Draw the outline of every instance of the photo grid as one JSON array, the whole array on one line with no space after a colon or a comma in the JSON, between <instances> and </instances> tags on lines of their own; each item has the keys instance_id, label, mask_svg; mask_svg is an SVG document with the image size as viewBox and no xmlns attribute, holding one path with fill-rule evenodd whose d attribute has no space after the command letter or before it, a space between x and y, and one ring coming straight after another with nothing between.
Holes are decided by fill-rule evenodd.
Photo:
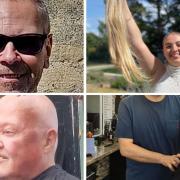
<instances>
[{"instance_id":1,"label":"photo grid","mask_svg":"<svg viewBox=\"0 0 180 180\"><path fill-rule=\"evenodd\" d=\"M164 0L158 1L144 0L27 0L1 0L0 7L0 179L5 180L153 180L180 180L180 82L180 33L179 22L180 4L179 0Z\"/></svg>"},{"instance_id":2,"label":"photo grid","mask_svg":"<svg viewBox=\"0 0 180 180\"><path fill-rule=\"evenodd\" d=\"M2 0L0 4L0 108L0 179L5 180L74 180L85 179L84 164L85 166L85 153L84 149L85 143L84 131L85 127L84 120L84 49L84 4L83 0L68 0L64 1L50 0L49 1L43 0Z\"/></svg>"}]
</instances>

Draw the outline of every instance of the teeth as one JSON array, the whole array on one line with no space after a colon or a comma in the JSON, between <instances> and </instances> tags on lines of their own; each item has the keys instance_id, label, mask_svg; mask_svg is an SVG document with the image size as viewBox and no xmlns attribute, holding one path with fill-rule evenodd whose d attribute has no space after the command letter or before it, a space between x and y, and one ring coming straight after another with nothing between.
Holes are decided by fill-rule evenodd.
<instances>
[{"instance_id":1,"label":"teeth","mask_svg":"<svg viewBox=\"0 0 180 180\"><path fill-rule=\"evenodd\" d=\"M178 53L170 55L175 58L178 57L179 57L180 54Z\"/></svg>"},{"instance_id":2,"label":"teeth","mask_svg":"<svg viewBox=\"0 0 180 180\"><path fill-rule=\"evenodd\" d=\"M180 55L180 52L175 52L173 53L171 54L173 55Z\"/></svg>"},{"instance_id":3,"label":"teeth","mask_svg":"<svg viewBox=\"0 0 180 180\"><path fill-rule=\"evenodd\" d=\"M36 76L32 73L31 72L31 77L34 78Z\"/></svg>"},{"instance_id":4,"label":"teeth","mask_svg":"<svg viewBox=\"0 0 180 180\"><path fill-rule=\"evenodd\" d=\"M0 76L2 78L15 79L16 77L16 79L21 77L21 75L19 74L3 74L1 75Z\"/></svg>"}]
</instances>

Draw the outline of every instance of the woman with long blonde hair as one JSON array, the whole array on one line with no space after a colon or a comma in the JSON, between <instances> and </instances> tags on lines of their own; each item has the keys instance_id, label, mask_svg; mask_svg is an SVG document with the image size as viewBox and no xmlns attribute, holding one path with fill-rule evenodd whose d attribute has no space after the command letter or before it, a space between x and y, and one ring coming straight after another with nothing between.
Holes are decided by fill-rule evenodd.
<instances>
[{"instance_id":1,"label":"woman with long blonde hair","mask_svg":"<svg viewBox=\"0 0 180 180\"><path fill-rule=\"evenodd\" d=\"M132 83L132 79L134 78L141 81L147 81L151 82L152 86L151 92L180 92L180 32L172 32L165 36L163 42L163 53L167 61L167 64L163 64L158 58L154 56L144 42L142 38L141 33L130 11L126 0L107 0L106 5L107 23L109 43L109 49L112 60L113 63L122 70L123 75L128 82ZM143 75L145 71L146 75ZM141 68L140 70L139 65Z\"/></svg>"}]
</instances>

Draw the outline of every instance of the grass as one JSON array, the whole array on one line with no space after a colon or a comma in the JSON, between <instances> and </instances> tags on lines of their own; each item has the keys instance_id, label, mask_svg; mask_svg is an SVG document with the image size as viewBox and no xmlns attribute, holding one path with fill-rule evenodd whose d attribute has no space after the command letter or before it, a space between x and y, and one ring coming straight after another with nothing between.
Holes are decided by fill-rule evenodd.
<instances>
[{"instance_id":1,"label":"grass","mask_svg":"<svg viewBox=\"0 0 180 180\"><path fill-rule=\"evenodd\" d=\"M87 84L87 92L90 93L123 93L127 92L119 89L111 88L106 88L100 87L94 84Z\"/></svg>"},{"instance_id":2,"label":"grass","mask_svg":"<svg viewBox=\"0 0 180 180\"><path fill-rule=\"evenodd\" d=\"M116 68L106 68L108 69L104 69L101 71L111 73L120 74L120 71Z\"/></svg>"}]
</instances>

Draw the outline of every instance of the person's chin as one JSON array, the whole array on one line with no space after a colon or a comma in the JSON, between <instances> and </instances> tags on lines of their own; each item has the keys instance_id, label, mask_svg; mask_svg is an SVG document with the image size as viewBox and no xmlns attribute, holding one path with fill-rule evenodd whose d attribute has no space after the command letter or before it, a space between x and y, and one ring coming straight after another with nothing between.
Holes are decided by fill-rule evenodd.
<instances>
[{"instance_id":1,"label":"person's chin","mask_svg":"<svg viewBox=\"0 0 180 180\"><path fill-rule=\"evenodd\" d=\"M5 93L24 93L29 92L30 86L31 88L31 82L33 82L29 79L31 79L31 76L28 74L25 75L19 78L4 78L0 77L0 92Z\"/></svg>"},{"instance_id":2,"label":"person's chin","mask_svg":"<svg viewBox=\"0 0 180 180\"><path fill-rule=\"evenodd\" d=\"M1 159L0 164L0 179L7 179L4 177L7 177L10 171L10 165L8 161L9 160L2 161Z\"/></svg>"},{"instance_id":3,"label":"person's chin","mask_svg":"<svg viewBox=\"0 0 180 180\"><path fill-rule=\"evenodd\" d=\"M168 62L169 64L173 66L178 67L180 66L180 57L176 57L178 58L171 58Z\"/></svg>"}]
</instances>

